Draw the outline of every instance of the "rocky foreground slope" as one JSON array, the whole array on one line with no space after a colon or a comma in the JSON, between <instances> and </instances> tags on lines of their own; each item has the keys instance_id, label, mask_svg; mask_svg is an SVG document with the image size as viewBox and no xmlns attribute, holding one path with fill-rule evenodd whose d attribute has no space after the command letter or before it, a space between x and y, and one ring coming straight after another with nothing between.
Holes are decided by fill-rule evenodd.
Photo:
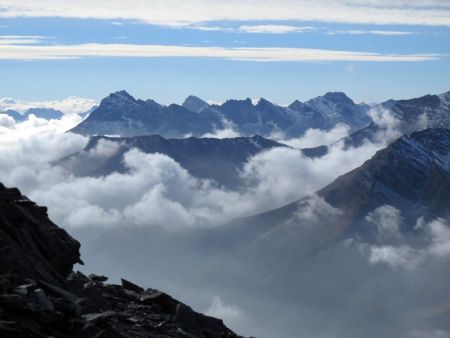
<instances>
[{"instance_id":1,"label":"rocky foreground slope","mask_svg":"<svg viewBox=\"0 0 450 338\"><path fill-rule=\"evenodd\" d=\"M105 284L107 277L94 275L86 276L79 272L72 272L74 263L81 263L79 250L80 244L64 231L48 219L46 208L38 206L24 196L15 188L9 189L0 184L0 337L193 337L238 337L219 320L198 313L164 293L153 289L144 289L126 280L122 280L122 285Z\"/></svg>"}]
</instances>

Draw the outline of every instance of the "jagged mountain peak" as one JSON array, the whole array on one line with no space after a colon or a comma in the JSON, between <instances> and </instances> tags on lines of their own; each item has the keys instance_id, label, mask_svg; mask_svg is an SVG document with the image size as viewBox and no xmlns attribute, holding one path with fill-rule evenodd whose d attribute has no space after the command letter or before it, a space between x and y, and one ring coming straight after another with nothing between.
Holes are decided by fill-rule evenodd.
<instances>
[{"instance_id":1,"label":"jagged mountain peak","mask_svg":"<svg viewBox=\"0 0 450 338\"><path fill-rule=\"evenodd\" d=\"M114 97L121 97L129 99L133 99L134 100L135 98L125 90L119 90L121 91L117 91L110 94L109 96Z\"/></svg>"},{"instance_id":2,"label":"jagged mountain peak","mask_svg":"<svg viewBox=\"0 0 450 338\"><path fill-rule=\"evenodd\" d=\"M248 98L244 99L230 99L226 101L222 104L222 106L231 105L239 105L254 106L253 103L252 99Z\"/></svg>"},{"instance_id":3,"label":"jagged mountain peak","mask_svg":"<svg viewBox=\"0 0 450 338\"><path fill-rule=\"evenodd\" d=\"M344 92L328 92L322 97L330 101L332 101L336 103L348 104L350 105L354 104L354 101L347 96Z\"/></svg>"},{"instance_id":4,"label":"jagged mountain peak","mask_svg":"<svg viewBox=\"0 0 450 338\"><path fill-rule=\"evenodd\" d=\"M210 106L209 105L209 104L200 98L196 96L192 95L189 95L185 100L182 105L184 108L192 112L199 112L203 109Z\"/></svg>"},{"instance_id":5,"label":"jagged mountain peak","mask_svg":"<svg viewBox=\"0 0 450 338\"><path fill-rule=\"evenodd\" d=\"M276 106L274 103L266 99L261 97L257 102L256 107L263 107L267 106L271 107Z\"/></svg>"},{"instance_id":6,"label":"jagged mountain peak","mask_svg":"<svg viewBox=\"0 0 450 338\"><path fill-rule=\"evenodd\" d=\"M355 105L354 101L349 98L345 93L341 92L328 92L322 96L318 96L309 100L304 103L307 105L317 108L324 106L328 107L331 106L351 106Z\"/></svg>"},{"instance_id":7,"label":"jagged mountain peak","mask_svg":"<svg viewBox=\"0 0 450 338\"><path fill-rule=\"evenodd\" d=\"M448 91L446 92L439 95L439 96L441 99L443 101L448 104L450 104L450 91Z\"/></svg>"},{"instance_id":8,"label":"jagged mountain peak","mask_svg":"<svg viewBox=\"0 0 450 338\"><path fill-rule=\"evenodd\" d=\"M101 101L100 106L105 104L112 105L123 105L133 103L135 103L137 100L125 90L120 90L122 91L117 91L112 93Z\"/></svg>"},{"instance_id":9,"label":"jagged mountain peak","mask_svg":"<svg viewBox=\"0 0 450 338\"><path fill-rule=\"evenodd\" d=\"M299 100L295 100L295 101L291 103L288 107L291 109L299 111L302 111L310 107L308 105L304 103Z\"/></svg>"}]
</instances>

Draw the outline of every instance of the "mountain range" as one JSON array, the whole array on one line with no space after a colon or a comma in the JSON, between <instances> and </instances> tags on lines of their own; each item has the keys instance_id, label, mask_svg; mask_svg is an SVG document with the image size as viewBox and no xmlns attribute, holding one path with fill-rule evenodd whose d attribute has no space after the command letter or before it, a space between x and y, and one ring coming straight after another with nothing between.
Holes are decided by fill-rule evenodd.
<instances>
[{"instance_id":1,"label":"mountain range","mask_svg":"<svg viewBox=\"0 0 450 338\"><path fill-rule=\"evenodd\" d=\"M405 133L426 128L439 127L446 127L450 126L449 113L450 92L439 95L429 95L407 100L389 100L383 103L369 105L364 103L356 104L342 92L331 92L305 102L295 101L287 107L280 106L261 98L255 105L251 99L241 100L229 100L222 104L210 104L194 96L189 96L182 105L172 104L166 106L151 100L142 101L133 97L125 91L118 91L103 99L98 107L82 122L71 131L85 135L113 135L125 137L156 134L169 138L183 138L187 136L199 137L225 129L231 129L243 136L261 135L269 138L279 134L287 138L300 136L309 129L329 130L341 123L350 127L351 133L367 127L364 136L374 137L379 128L368 114L371 109L379 110L384 109L389 111L398 122L398 128ZM351 137L351 142L359 142L360 138L357 134Z\"/></svg>"},{"instance_id":2,"label":"mountain range","mask_svg":"<svg viewBox=\"0 0 450 338\"><path fill-rule=\"evenodd\" d=\"M36 117L48 120L55 119L60 119L65 115L61 111L50 108L29 108L26 112L22 114L16 111L12 110L8 110L4 112L0 112L0 114L5 114L13 118L17 122L22 122L28 119L31 115L35 115Z\"/></svg>"},{"instance_id":3,"label":"mountain range","mask_svg":"<svg viewBox=\"0 0 450 338\"><path fill-rule=\"evenodd\" d=\"M380 113L387 112L390 114L385 121L371 122L366 126L350 133L350 134L337 142L342 142L345 148L362 146L366 141L375 142L382 142L389 143L399 136L428 128L450 128L450 91L439 95L426 95L422 97L406 100L389 100L381 104L372 105L373 110ZM328 152L329 145L322 145L318 147L308 149L308 151L317 156L322 156Z\"/></svg>"},{"instance_id":4,"label":"mountain range","mask_svg":"<svg viewBox=\"0 0 450 338\"><path fill-rule=\"evenodd\" d=\"M151 100L144 101L136 99L123 90L112 94L102 100L98 108L93 111L87 119L74 128L71 132L87 135L103 135L134 136L156 134L170 138L182 138L187 135L200 137L206 134L215 132L222 129L232 128L242 136L251 136L256 135L267 136L280 132L287 137L292 137L300 135L310 128L329 130L339 123L345 123L355 130L364 126L371 121L367 113L369 106L365 104L356 104L343 93L329 93L303 103L296 101L287 107L279 106L261 98L258 103L254 104L251 99L241 100L229 100L220 105L215 104L211 105L197 97L189 96L182 105L172 104L165 106Z\"/></svg>"}]
</instances>

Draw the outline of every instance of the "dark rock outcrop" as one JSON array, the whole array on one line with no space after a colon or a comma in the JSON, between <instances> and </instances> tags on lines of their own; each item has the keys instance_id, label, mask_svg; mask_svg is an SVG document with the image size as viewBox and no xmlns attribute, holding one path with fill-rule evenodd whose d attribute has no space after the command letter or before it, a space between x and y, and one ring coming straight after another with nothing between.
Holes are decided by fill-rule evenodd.
<instances>
[{"instance_id":1,"label":"dark rock outcrop","mask_svg":"<svg viewBox=\"0 0 450 338\"><path fill-rule=\"evenodd\" d=\"M24 196L15 188L9 189L0 184L0 337L238 337L219 320L200 314L161 291L142 288L124 279L121 285L105 284L107 277L96 275L86 276L79 272L72 272L73 264L81 263L79 251L80 244L62 229L57 226L48 219L46 208L38 206Z\"/></svg>"}]
</instances>

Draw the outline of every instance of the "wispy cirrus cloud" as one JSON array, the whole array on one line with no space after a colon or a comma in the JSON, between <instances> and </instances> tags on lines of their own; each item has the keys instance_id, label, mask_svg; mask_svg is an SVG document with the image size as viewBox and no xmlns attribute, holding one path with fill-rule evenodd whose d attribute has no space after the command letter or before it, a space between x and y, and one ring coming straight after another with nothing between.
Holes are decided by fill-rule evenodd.
<instances>
[{"instance_id":1,"label":"wispy cirrus cloud","mask_svg":"<svg viewBox=\"0 0 450 338\"><path fill-rule=\"evenodd\" d=\"M262 33L267 34L277 34L294 33L298 33L314 31L317 29L311 26L303 26L305 27L300 26L278 25L243 25L238 28L238 31L247 33L260 34Z\"/></svg>"},{"instance_id":2,"label":"wispy cirrus cloud","mask_svg":"<svg viewBox=\"0 0 450 338\"><path fill-rule=\"evenodd\" d=\"M239 33L264 34L276 34L299 33L315 31L318 29L316 27L308 26L281 25L270 24L262 24L258 25L242 25L236 28L232 27L220 26L196 25L190 26L190 29L206 31L217 31Z\"/></svg>"},{"instance_id":3,"label":"wispy cirrus cloud","mask_svg":"<svg viewBox=\"0 0 450 338\"><path fill-rule=\"evenodd\" d=\"M450 26L450 6L448 1L431 0L413 1L400 0L395 2L384 0L377 1L371 0L268 0L264 1L250 0L243 2L239 0L230 0L226 2L217 0L154 0L150 2L145 0L133 0L129 1L117 0L102 0L96 1L80 0L75 2L66 0L23 0L19 2L15 0L2 0L0 7L0 17L52 17L109 19L114 20L121 19L136 20L152 24L174 26L187 26L197 23L215 21L277 21L290 20L370 24L393 24L443 26Z\"/></svg>"},{"instance_id":4,"label":"wispy cirrus cloud","mask_svg":"<svg viewBox=\"0 0 450 338\"><path fill-rule=\"evenodd\" d=\"M38 44L42 42L44 40L49 38L44 36L28 35L0 35L0 45L12 45L33 44Z\"/></svg>"},{"instance_id":5,"label":"wispy cirrus cloud","mask_svg":"<svg viewBox=\"0 0 450 338\"><path fill-rule=\"evenodd\" d=\"M390 54L320 49L294 48L274 48L268 47L262 48L242 47L238 48L216 47L200 47L169 45L110 44L80 44L76 45L0 45L0 60L60 60L93 57L112 57L125 58L130 57L149 58L172 57L197 58L207 58L262 62L324 62L341 61L364 62L416 62L436 60L443 56L436 54Z\"/></svg>"},{"instance_id":6,"label":"wispy cirrus cloud","mask_svg":"<svg viewBox=\"0 0 450 338\"><path fill-rule=\"evenodd\" d=\"M394 36L401 36L418 34L419 33L408 31L402 31L382 30L339 30L335 31L330 31L326 33L332 35L338 34L359 35L375 35Z\"/></svg>"}]
</instances>

